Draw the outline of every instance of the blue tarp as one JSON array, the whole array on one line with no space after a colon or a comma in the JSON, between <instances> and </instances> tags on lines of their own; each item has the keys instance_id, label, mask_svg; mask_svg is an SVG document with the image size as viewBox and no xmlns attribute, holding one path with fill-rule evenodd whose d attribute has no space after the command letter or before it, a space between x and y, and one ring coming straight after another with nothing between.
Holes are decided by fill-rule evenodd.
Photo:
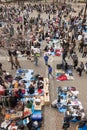
<instances>
[{"instance_id":1,"label":"blue tarp","mask_svg":"<svg viewBox=\"0 0 87 130\"><path fill-rule=\"evenodd\" d=\"M58 108L58 111L62 113L65 113L66 109L64 108Z\"/></svg>"},{"instance_id":2,"label":"blue tarp","mask_svg":"<svg viewBox=\"0 0 87 130\"><path fill-rule=\"evenodd\" d=\"M72 122L79 122L81 120L77 120L75 116L71 121Z\"/></svg>"},{"instance_id":3,"label":"blue tarp","mask_svg":"<svg viewBox=\"0 0 87 130\"><path fill-rule=\"evenodd\" d=\"M77 129L80 130L87 130L87 125L83 126L84 127Z\"/></svg>"}]
</instances>

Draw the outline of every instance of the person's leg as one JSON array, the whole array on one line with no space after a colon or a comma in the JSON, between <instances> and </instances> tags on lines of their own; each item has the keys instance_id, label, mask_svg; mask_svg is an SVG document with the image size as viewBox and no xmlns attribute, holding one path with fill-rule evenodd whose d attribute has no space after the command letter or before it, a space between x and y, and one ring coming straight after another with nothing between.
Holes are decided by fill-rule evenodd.
<instances>
[{"instance_id":1,"label":"person's leg","mask_svg":"<svg viewBox=\"0 0 87 130\"><path fill-rule=\"evenodd\" d=\"M86 75L87 73L87 68L86 70Z\"/></svg>"},{"instance_id":2,"label":"person's leg","mask_svg":"<svg viewBox=\"0 0 87 130\"><path fill-rule=\"evenodd\" d=\"M48 63L49 62L45 61L45 65L48 65Z\"/></svg>"},{"instance_id":3,"label":"person's leg","mask_svg":"<svg viewBox=\"0 0 87 130\"><path fill-rule=\"evenodd\" d=\"M35 66L37 66L37 60L35 60Z\"/></svg>"},{"instance_id":4,"label":"person's leg","mask_svg":"<svg viewBox=\"0 0 87 130\"><path fill-rule=\"evenodd\" d=\"M86 55L86 53L84 51L82 57L83 59Z\"/></svg>"},{"instance_id":5,"label":"person's leg","mask_svg":"<svg viewBox=\"0 0 87 130\"><path fill-rule=\"evenodd\" d=\"M83 48L80 48L80 52L83 53Z\"/></svg>"},{"instance_id":6,"label":"person's leg","mask_svg":"<svg viewBox=\"0 0 87 130\"><path fill-rule=\"evenodd\" d=\"M48 59L46 63L47 63L48 66Z\"/></svg>"},{"instance_id":7,"label":"person's leg","mask_svg":"<svg viewBox=\"0 0 87 130\"><path fill-rule=\"evenodd\" d=\"M36 60L36 67L38 64L38 60Z\"/></svg>"},{"instance_id":8,"label":"person's leg","mask_svg":"<svg viewBox=\"0 0 87 130\"><path fill-rule=\"evenodd\" d=\"M11 69L15 69L13 67L14 64L11 60Z\"/></svg>"},{"instance_id":9,"label":"person's leg","mask_svg":"<svg viewBox=\"0 0 87 130\"><path fill-rule=\"evenodd\" d=\"M82 70L79 71L79 75L81 78L82 74Z\"/></svg>"},{"instance_id":10,"label":"person's leg","mask_svg":"<svg viewBox=\"0 0 87 130\"><path fill-rule=\"evenodd\" d=\"M13 62L13 64L16 70L18 67L18 66Z\"/></svg>"},{"instance_id":11,"label":"person's leg","mask_svg":"<svg viewBox=\"0 0 87 130\"><path fill-rule=\"evenodd\" d=\"M74 70L76 67L74 63L74 65Z\"/></svg>"},{"instance_id":12,"label":"person's leg","mask_svg":"<svg viewBox=\"0 0 87 130\"><path fill-rule=\"evenodd\" d=\"M74 63L74 69L76 69L77 65L77 63Z\"/></svg>"},{"instance_id":13,"label":"person's leg","mask_svg":"<svg viewBox=\"0 0 87 130\"><path fill-rule=\"evenodd\" d=\"M48 72L48 80L49 78L50 72L49 74Z\"/></svg>"},{"instance_id":14,"label":"person's leg","mask_svg":"<svg viewBox=\"0 0 87 130\"><path fill-rule=\"evenodd\" d=\"M50 73L51 76L54 80L54 77L52 73Z\"/></svg>"},{"instance_id":15,"label":"person's leg","mask_svg":"<svg viewBox=\"0 0 87 130\"><path fill-rule=\"evenodd\" d=\"M84 57L86 57L86 52L84 52Z\"/></svg>"},{"instance_id":16,"label":"person's leg","mask_svg":"<svg viewBox=\"0 0 87 130\"><path fill-rule=\"evenodd\" d=\"M17 67L21 68L21 66L19 62L17 57L15 57L15 67L17 70Z\"/></svg>"}]
</instances>

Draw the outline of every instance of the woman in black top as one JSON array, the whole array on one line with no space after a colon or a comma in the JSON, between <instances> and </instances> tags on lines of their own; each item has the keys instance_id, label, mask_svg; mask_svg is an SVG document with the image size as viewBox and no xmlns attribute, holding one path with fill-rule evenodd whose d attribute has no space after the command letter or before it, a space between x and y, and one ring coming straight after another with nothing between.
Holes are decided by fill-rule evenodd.
<instances>
[{"instance_id":1,"label":"woman in black top","mask_svg":"<svg viewBox=\"0 0 87 130\"><path fill-rule=\"evenodd\" d=\"M29 90L28 93L30 94L34 94L35 90L34 86L32 84L29 86Z\"/></svg>"}]
</instances>

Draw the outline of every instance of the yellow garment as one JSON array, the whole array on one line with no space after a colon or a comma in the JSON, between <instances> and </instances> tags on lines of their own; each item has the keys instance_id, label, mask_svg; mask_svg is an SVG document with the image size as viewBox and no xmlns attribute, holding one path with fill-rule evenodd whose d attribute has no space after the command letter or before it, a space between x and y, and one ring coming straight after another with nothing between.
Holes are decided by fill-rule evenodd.
<instances>
[{"instance_id":1,"label":"yellow garment","mask_svg":"<svg viewBox=\"0 0 87 130\"><path fill-rule=\"evenodd\" d=\"M15 82L14 87L14 88L18 88L18 82Z\"/></svg>"}]
</instances>

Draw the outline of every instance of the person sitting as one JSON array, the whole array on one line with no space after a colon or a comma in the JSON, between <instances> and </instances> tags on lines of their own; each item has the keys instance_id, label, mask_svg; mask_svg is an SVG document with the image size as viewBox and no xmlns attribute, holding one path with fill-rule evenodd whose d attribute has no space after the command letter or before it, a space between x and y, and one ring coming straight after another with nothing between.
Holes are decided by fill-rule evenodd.
<instances>
[{"instance_id":1,"label":"person sitting","mask_svg":"<svg viewBox=\"0 0 87 130\"><path fill-rule=\"evenodd\" d=\"M28 99L27 103L26 107L27 105L27 108L32 108L33 101L31 100L29 101Z\"/></svg>"},{"instance_id":2,"label":"person sitting","mask_svg":"<svg viewBox=\"0 0 87 130\"><path fill-rule=\"evenodd\" d=\"M11 108L14 108L17 104L17 99L15 95L11 96L9 98L9 103Z\"/></svg>"},{"instance_id":3,"label":"person sitting","mask_svg":"<svg viewBox=\"0 0 87 130\"><path fill-rule=\"evenodd\" d=\"M23 98L23 94L21 89L18 90L19 99Z\"/></svg>"},{"instance_id":4,"label":"person sitting","mask_svg":"<svg viewBox=\"0 0 87 130\"><path fill-rule=\"evenodd\" d=\"M21 100L19 99L23 98L23 94L21 89L20 89L16 91L15 92L15 97L18 99L16 100Z\"/></svg>"},{"instance_id":5,"label":"person sitting","mask_svg":"<svg viewBox=\"0 0 87 130\"><path fill-rule=\"evenodd\" d=\"M30 84L28 93L30 94L34 94L35 90L34 86L31 84Z\"/></svg>"},{"instance_id":6,"label":"person sitting","mask_svg":"<svg viewBox=\"0 0 87 130\"><path fill-rule=\"evenodd\" d=\"M48 52L49 48L47 45L46 45L44 49L45 52Z\"/></svg>"},{"instance_id":7,"label":"person sitting","mask_svg":"<svg viewBox=\"0 0 87 130\"><path fill-rule=\"evenodd\" d=\"M37 88L39 89L43 89L43 81L42 81L38 79L37 84Z\"/></svg>"},{"instance_id":8,"label":"person sitting","mask_svg":"<svg viewBox=\"0 0 87 130\"><path fill-rule=\"evenodd\" d=\"M31 82L35 89L36 87L37 89L37 84L35 80L34 80Z\"/></svg>"},{"instance_id":9,"label":"person sitting","mask_svg":"<svg viewBox=\"0 0 87 130\"><path fill-rule=\"evenodd\" d=\"M54 48L52 46L50 49L51 52L54 52Z\"/></svg>"}]
</instances>

